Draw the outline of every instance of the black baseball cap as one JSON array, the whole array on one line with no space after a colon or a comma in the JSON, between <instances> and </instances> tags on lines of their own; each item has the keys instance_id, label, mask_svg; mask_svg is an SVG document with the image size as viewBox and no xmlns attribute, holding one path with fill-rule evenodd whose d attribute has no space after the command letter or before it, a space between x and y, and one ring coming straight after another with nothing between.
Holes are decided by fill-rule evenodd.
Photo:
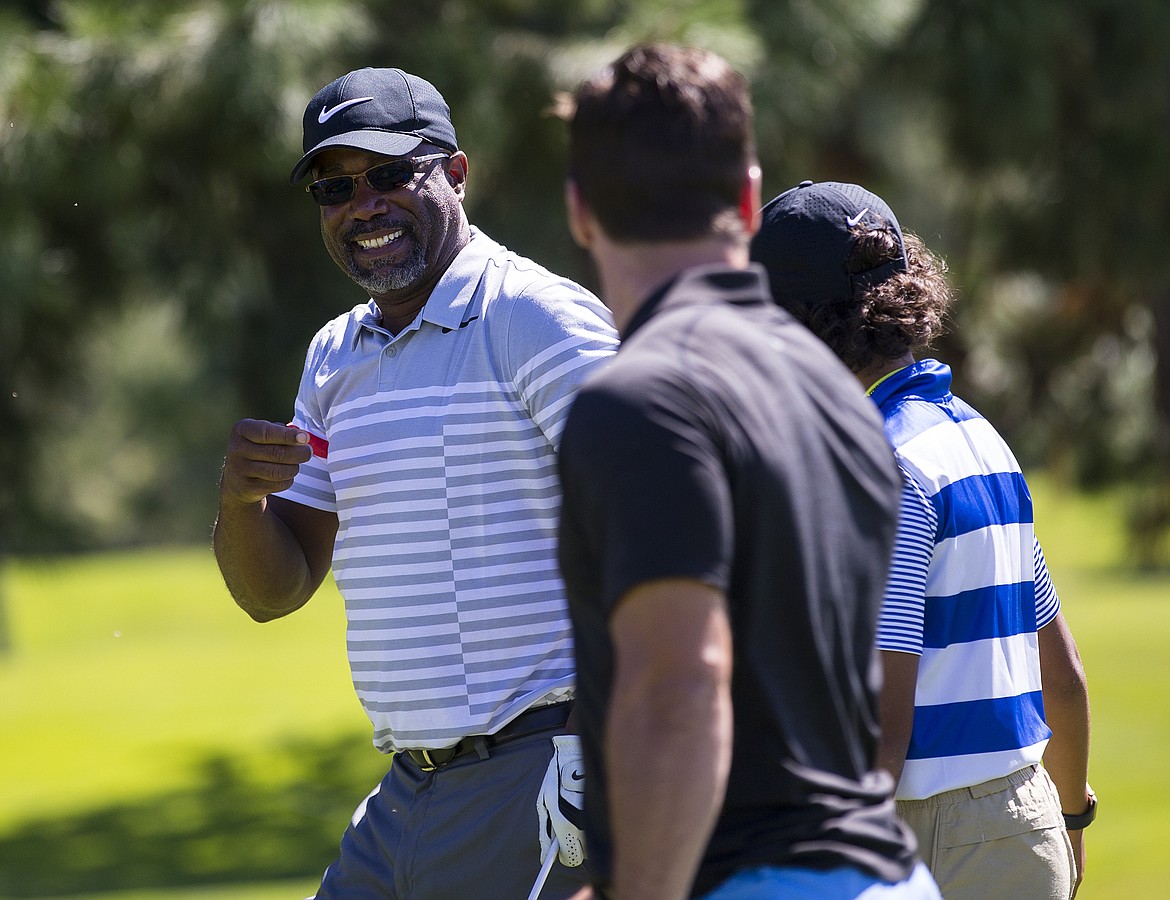
<instances>
[{"instance_id":1,"label":"black baseball cap","mask_svg":"<svg viewBox=\"0 0 1170 900\"><path fill-rule=\"evenodd\" d=\"M447 103L437 89L426 80L396 68L371 68L367 67L341 76L317 92L307 106L303 121L303 156L291 172L291 183L296 184L305 176L318 153L331 147L349 147L391 156L405 156L425 141L455 153L459 148Z\"/></svg>"},{"instance_id":2,"label":"black baseball cap","mask_svg":"<svg viewBox=\"0 0 1170 900\"><path fill-rule=\"evenodd\" d=\"M857 293L908 269L902 232L894 213L881 198L856 184L805 181L779 195L763 207L761 226L751 245L751 259L767 269L774 299L784 307L806 307L854 298ZM896 234L901 253L901 257L863 273L849 273L844 266L856 240L853 230L860 226L868 230L889 229Z\"/></svg>"}]
</instances>

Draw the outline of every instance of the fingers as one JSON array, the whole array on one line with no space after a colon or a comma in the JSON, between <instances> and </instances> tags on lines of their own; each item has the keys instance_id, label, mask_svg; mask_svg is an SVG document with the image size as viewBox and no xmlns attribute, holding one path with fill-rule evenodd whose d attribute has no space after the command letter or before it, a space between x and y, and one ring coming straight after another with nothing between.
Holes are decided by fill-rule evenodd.
<instances>
[{"instance_id":1,"label":"fingers","mask_svg":"<svg viewBox=\"0 0 1170 900\"><path fill-rule=\"evenodd\" d=\"M1085 860L1085 849L1083 839L1084 832L1082 828L1068 833L1073 848L1075 869L1072 896L1074 899L1084 878Z\"/></svg>"},{"instance_id":2,"label":"fingers","mask_svg":"<svg viewBox=\"0 0 1170 900\"><path fill-rule=\"evenodd\" d=\"M285 490L291 486L301 464L310 459L309 434L298 428L264 420L245 419L236 423L232 430L224 463L221 484L221 498L243 504L257 503L270 494Z\"/></svg>"},{"instance_id":3,"label":"fingers","mask_svg":"<svg viewBox=\"0 0 1170 900\"><path fill-rule=\"evenodd\" d=\"M549 764L537 798L537 813L539 826L540 856L542 864L549 855L555 835L555 829L551 811L559 801L559 775L555 753Z\"/></svg>"},{"instance_id":4,"label":"fingers","mask_svg":"<svg viewBox=\"0 0 1170 900\"><path fill-rule=\"evenodd\" d=\"M564 833L560 836L558 857L561 863L567 867L577 867L583 864L586 857L585 846L576 829L566 829Z\"/></svg>"}]
</instances>

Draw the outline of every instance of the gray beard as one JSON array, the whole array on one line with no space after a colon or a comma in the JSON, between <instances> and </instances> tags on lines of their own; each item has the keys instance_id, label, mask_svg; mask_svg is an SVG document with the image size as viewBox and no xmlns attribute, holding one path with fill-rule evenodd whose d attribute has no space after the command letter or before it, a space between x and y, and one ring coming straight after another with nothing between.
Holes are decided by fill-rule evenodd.
<instances>
[{"instance_id":1,"label":"gray beard","mask_svg":"<svg viewBox=\"0 0 1170 900\"><path fill-rule=\"evenodd\" d=\"M422 249L416 242L408 257L401 262L370 270L361 270L351 258L348 269L351 279L373 296L407 288L416 282L424 275L427 265Z\"/></svg>"}]
</instances>

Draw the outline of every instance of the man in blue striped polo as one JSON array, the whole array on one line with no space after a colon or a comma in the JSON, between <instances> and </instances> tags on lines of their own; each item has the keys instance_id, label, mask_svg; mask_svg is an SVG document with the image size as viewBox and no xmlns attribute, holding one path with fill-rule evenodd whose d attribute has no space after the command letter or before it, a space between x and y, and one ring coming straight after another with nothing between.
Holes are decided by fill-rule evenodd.
<instances>
[{"instance_id":1,"label":"man in blue striped polo","mask_svg":"<svg viewBox=\"0 0 1170 900\"><path fill-rule=\"evenodd\" d=\"M904 478L899 529L877 637L884 668L881 761L898 779L898 811L918 836L921 853L947 899L1002 897L1069 899L1083 876L1083 828L1093 820L1096 800L1086 782L1089 742L1089 704L1083 669L1034 533L1031 496L1013 453L985 418L950 392L951 370L937 360L919 357L940 333L952 298L943 263L914 234L903 232L885 201L854 184L804 182L766 204L751 258L767 267L774 297L823 339L851 369L880 409Z\"/></svg>"},{"instance_id":2,"label":"man in blue striped polo","mask_svg":"<svg viewBox=\"0 0 1170 900\"><path fill-rule=\"evenodd\" d=\"M260 622L287 615L309 601L331 568L346 606L348 652L355 690L373 725L375 747L395 755L388 775L359 808L317 893L317 898L518 898L531 890L555 830L564 849L561 860L579 866L584 852L559 811L559 776L573 772L577 739L564 736L575 684L571 629L555 551L560 495L555 453L577 385L612 355L618 342L608 311L592 294L502 246L468 223L463 206L469 171L444 99L430 83L398 69L362 69L338 78L316 94L304 114L304 154L291 173L294 185L308 176L325 246L337 264L370 298L326 323L310 344L290 425L246 418L234 427L224 465L213 545L223 576L238 605ZM542 896L566 898L585 882L583 869L556 866ZM547 769L551 774L544 804L549 822L540 822L537 807Z\"/></svg>"}]
</instances>

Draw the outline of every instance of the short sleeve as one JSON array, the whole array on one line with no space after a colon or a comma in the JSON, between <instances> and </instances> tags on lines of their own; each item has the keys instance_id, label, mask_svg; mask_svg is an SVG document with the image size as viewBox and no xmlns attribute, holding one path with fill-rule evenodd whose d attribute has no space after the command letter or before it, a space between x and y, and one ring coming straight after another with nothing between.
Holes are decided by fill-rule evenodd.
<instances>
[{"instance_id":1,"label":"short sleeve","mask_svg":"<svg viewBox=\"0 0 1170 900\"><path fill-rule=\"evenodd\" d=\"M583 289L569 282L551 282L512 299L502 331L495 339L503 342L507 369L516 388L531 417L555 448L559 445L569 408L580 386L593 371L612 356L618 345L618 338L608 311L598 299Z\"/></svg>"},{"instance_id":2,"label":"short sleeve","mask_svg":"<svg viewBox=\"0 0 1170 900\"><path fill-rule=\"evenodd\" d=\"M636 585L664 578L693 578L726 590L730 578L733 524L729 485L719 457L718 439L687 390L663 376L639 381L638 391L589 387L574 403L560 457L565 516L579 541L572 564L587 568L600 565L602 571L581 573L596 584L608 611Z\"/></svg>"},{"instance_id":3,"label":"short sleeve","mask_svg":"<svg viewBox=\"0 0 1170 900\"><path fill-rule=\"evenodd\" d=\"M900 503L899 520L887 586L878 621L877 645L879 649L905 652L922 655L925 620L925 590L927 574L933 556L938 514L917 483L903 472L904 482Z\"/></svg>"},{"instance_id":4,"label":"short sleeve","mask_svg":"<svg viewBox=\"0 0 1170 900\"><path fill-rule=\"evenodd\" d=\"M309 347L297 394L291 423L327 441L328 436L316 391L316 378L317 361L325 349L327 329L322 329ZM336 498L329 472L327 460L314 455L305 463L301 464L292 487L276 495L289 500L327 512L336 512Z\"/></svg>"},{"instance_id":5,"label":"short sleeve","mask_svg":"<svg viewBox=\"0 0 1170 900\"><path fill-rule=\"evenodd\" d=\"M1035 592L1037 629L1043 628L1053 620L1060 611L1060 603L1046 565L1046 561L1038 539L1034 539Z\"/></svg>"}]
</instances>

